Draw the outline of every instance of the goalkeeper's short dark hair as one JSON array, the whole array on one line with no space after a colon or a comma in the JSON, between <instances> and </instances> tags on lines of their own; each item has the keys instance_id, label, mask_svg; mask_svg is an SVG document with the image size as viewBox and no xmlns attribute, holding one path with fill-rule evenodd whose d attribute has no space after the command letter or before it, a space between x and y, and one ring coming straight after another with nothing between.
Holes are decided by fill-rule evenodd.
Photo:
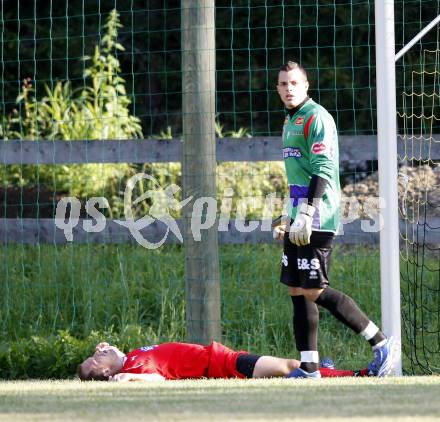
<instances>
[{"instance_id":1,"label":"goalkeeper's short dark hair","mask_svg":"<svg viewBox=\"0 0 440 422\"><path fill-rule=\"evenodd\" d=\"M291 70L298 69L300 70L306 81L307 79L307 73L305 69L301 65L296 62L292 61L289 61L285 63L280 67L279 71L283 71L287 72Z\"/></svg>"}]
</instances>

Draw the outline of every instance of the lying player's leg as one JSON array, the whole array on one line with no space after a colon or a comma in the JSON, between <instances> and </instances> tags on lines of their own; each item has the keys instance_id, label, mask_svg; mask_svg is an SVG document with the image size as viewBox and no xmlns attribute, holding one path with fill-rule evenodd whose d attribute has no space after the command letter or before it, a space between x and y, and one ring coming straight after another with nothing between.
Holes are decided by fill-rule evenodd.
<instances>
[{"instance_id":1,"label":"lying player's leg","mask_svg":"<svg viewBox=\"0 0 440 422\"><path fill-rule=\"evenodd\" d=\"M300 367L300 361L293 359L286 359L269 356L261 356L256 360L252 376L252 378L260 378L283 377L288 376L291 372ZM331 377L360 377L375 376L374 372L368 368L357 370L345 370L332 368L320 367L319 370L322 378Z\"/></svg>"},{"instance_id":2,"label":"lying player's leg","mask_svg":"<svg viewBox=\"0 0 440 422\"><path fill-rule=\"evenodd\" d=\"M252 374L252 378L261 378L278 377L282 377L286 376L291 372L300 366L300 361L293 359L286 359L269 356L262 356L258 358L255 364L254 369Z\"/></svg>"},{"instance_id":3,"label":"lying player's leg","mask_svg":"<svg viewBox=\"0 0 440 422\"><path fill-rule=\"evenodd\" d=\"M367 368L355 371L351 370L332 369L328 368L321 368L319 369L322 378L331 377L360 377L375 376Z\"/></svg>"}]
</instances>

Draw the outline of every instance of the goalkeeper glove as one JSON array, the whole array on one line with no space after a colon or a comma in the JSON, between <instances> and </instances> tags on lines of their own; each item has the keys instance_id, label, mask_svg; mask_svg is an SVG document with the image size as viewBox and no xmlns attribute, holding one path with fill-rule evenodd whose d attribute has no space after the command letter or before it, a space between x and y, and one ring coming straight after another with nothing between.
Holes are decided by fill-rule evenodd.
<instances>
[{"instance_id":1,"label":"goalkeeper glove","mask_svg":"<svg viewBox=\"0 0 440 422\"><path fill-rule=\"evenodd\" d=\"M295 219L293 223L290 227L289 234L289 238L291 242L298 246L302 246L306 245L310 243L310 239L312 232L312 226L313 216L316 210L315 207L306 203L302 203L297 214Z\"/></svg>"}]
</instances>

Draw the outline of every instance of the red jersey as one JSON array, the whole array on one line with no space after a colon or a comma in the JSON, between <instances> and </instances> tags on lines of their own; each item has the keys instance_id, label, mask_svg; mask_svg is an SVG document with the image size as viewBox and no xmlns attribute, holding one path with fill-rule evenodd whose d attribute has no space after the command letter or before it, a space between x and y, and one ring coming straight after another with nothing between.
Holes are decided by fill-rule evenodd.
<instances>
[{"instance_id":1,"label":"red jersey","mask_svg":"<svg viewBox=\"0 0 440 422\"><path fill-rule=\"evenodd\" d=\"M175 343L164 343L159 345L142 347L134 350L126 355L126 360L120 372L125 373L150 374L154 373L159 374L168 380L184 379L211 378L245 378L245 376L236 370L236 362L239 355L248 353L243 351L235 352L219 343L214 342L207 346L192 344L173 342Z\"/></svg>"}]
</instances>

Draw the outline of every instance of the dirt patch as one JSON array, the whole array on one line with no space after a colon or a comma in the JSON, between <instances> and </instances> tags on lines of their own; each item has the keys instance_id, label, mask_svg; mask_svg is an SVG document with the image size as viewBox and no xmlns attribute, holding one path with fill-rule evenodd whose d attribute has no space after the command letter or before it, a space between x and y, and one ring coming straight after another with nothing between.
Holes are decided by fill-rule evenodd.
<instances>
[{"instance_id":1,"label":"dirt patch","mask_svg":"<svg viewBox=\"0 0 440 422\"><path fill-rule=\"evenodd\" d=\"M406 212L406 215L421 215L425 213L430 216L440 216L440 166L431 167L427 165L415 167L404 166L399 169L398 186L399 208L402 218ZM356 198L360 204L360 211L363 217L368 215L366 204L371 208L378 209L379 202L371 199L378 198L379 194L378 172L375 172L359 182L350 184L344 187L342 195L346 197Z\"/></svg>"}]
</instances>

